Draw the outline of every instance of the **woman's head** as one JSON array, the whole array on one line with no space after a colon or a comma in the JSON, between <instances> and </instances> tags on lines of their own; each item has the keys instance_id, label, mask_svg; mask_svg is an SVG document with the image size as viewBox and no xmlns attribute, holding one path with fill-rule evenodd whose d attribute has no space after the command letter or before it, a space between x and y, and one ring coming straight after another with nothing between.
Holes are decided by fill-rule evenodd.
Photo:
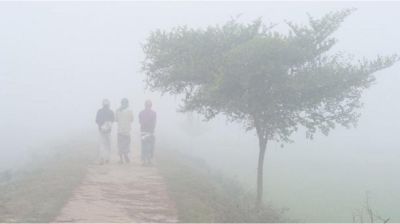
<instances>
[{"instance_id":1,"label":"woman's head","mask_svg":"<svg viewBox=\"0 0 400 224\"><path fill-rule=\"evenodd\" d=\"M145 108L147 109L151 109L152 105L152 101L150 100L146 100L145 103Z\"/></svg>"},{"instance_id":2,"label":"woman's head","mask_svg":"<svg viewBox=\"0 0 400 224\"><path fill-rule=\"evenodd\" d=\"M103 99L102 103L103 107L108 107L106 108L110 107L110 101L107 99Z\"/></svg>"},{"instance_id":3,"label":"woman's head","mask_svg":"<svg viewBox=\"0 0 400 224\"><path fill-rule=\"evenodd\" d=\"M127 98L123 98L121 101L121 108L127 108L129 105L129 100Z\"/></svg>"}]
</instances>

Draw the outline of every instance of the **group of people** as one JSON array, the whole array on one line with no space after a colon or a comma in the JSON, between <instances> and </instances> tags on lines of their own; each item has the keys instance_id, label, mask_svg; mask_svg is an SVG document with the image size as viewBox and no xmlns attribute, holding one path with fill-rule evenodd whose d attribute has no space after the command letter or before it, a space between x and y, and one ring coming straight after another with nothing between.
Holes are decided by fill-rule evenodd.
<instances>
[{"instance_id":1,"label":"group of people","mask_svg":"<svg viewBox=\"0 0 400 224\"><path fill-rule=\"evenodd\" d=\"M117 122L117 140L118 152L121 164L126 163L130 163L130 159L129 155L131 147L131 129L134 118L132 110L129 107L129 100L125 98L122 98L120 107L116 111L114 116L114 112L110 109L110 102L108 99L104 99L102 103L102 108L97 111L96 118L96 124L97 122L100 138L100 145L99 149L100 163L102 165L110 162L111 152L111 135L113 123ZM154 132L156 124L156 112L152 110L152 102L148 99L145 103L145 109L139 113L139 119L141 135L141 157L143 165L150 165L153 157L155 140Z\"/></svg>"}]
</instances>

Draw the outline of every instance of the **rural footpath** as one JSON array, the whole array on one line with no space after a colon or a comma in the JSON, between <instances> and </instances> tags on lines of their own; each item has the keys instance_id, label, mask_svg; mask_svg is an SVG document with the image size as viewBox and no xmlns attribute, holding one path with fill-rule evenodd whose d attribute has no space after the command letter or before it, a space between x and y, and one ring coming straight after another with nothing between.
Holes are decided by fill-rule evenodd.
<instances>
[{"instance_id":1,"label":"rural footpath","mask_svg":"<svg viewBox=\"0 0 400 224\"><path fill-rule=\"evenodd\" d=\"M129 164L118 164L115 157L113 162L102 166L93 164L88 167L86 176L80 185L75 190L72 196L61 211L55 222L95 222L99 223L114 222L133 222L137 223L150 222L177 222L177 212L173 201L169 198L164 180L159 174L155 166L142 166L138 154L133 154L133 161Z\"/></svg>"}]
</instances>

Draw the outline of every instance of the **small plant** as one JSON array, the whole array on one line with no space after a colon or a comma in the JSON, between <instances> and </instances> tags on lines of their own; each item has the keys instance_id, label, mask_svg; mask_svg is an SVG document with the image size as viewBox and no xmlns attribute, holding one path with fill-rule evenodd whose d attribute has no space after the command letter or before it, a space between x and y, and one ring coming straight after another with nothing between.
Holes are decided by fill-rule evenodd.
<instances>
[{"instance_id":1,"label":"small plant","mask_svg":"<svg viewBox=\"0 0 400 224\"><path fill-rule=\"evenodd\" d=\"M374 209L372 209L370 202L370 194L367 190L364 205L363 207L354 211L353 212L353 223L366 223L364 222L371 223L378 223L376 222L383 223L388 223L390 220L390 218L384 218L378 214L377 213Z\"/></svg>"}]
</instances>

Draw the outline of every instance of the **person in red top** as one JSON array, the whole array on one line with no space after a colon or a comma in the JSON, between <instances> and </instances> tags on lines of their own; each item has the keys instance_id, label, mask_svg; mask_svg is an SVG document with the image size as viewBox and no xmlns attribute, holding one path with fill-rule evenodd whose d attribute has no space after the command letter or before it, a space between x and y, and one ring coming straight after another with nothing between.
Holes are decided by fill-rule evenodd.
<instances>
[{"instance_id":1,"label":"person in red top","mask_svg":"<svg viewBox=\"0 0 400 224\"><path fill-rule=\"evenodd\" d=\"M145 109L139 113L139 120L141 132L141 156L143 164L144 165L150 165L153 157L154 152L155 138L154 134L156 123L156 116L157 118L156 112L152 110L152 103L150 100L146 100L145 105Z\"/></svg>"}]
</instances>

